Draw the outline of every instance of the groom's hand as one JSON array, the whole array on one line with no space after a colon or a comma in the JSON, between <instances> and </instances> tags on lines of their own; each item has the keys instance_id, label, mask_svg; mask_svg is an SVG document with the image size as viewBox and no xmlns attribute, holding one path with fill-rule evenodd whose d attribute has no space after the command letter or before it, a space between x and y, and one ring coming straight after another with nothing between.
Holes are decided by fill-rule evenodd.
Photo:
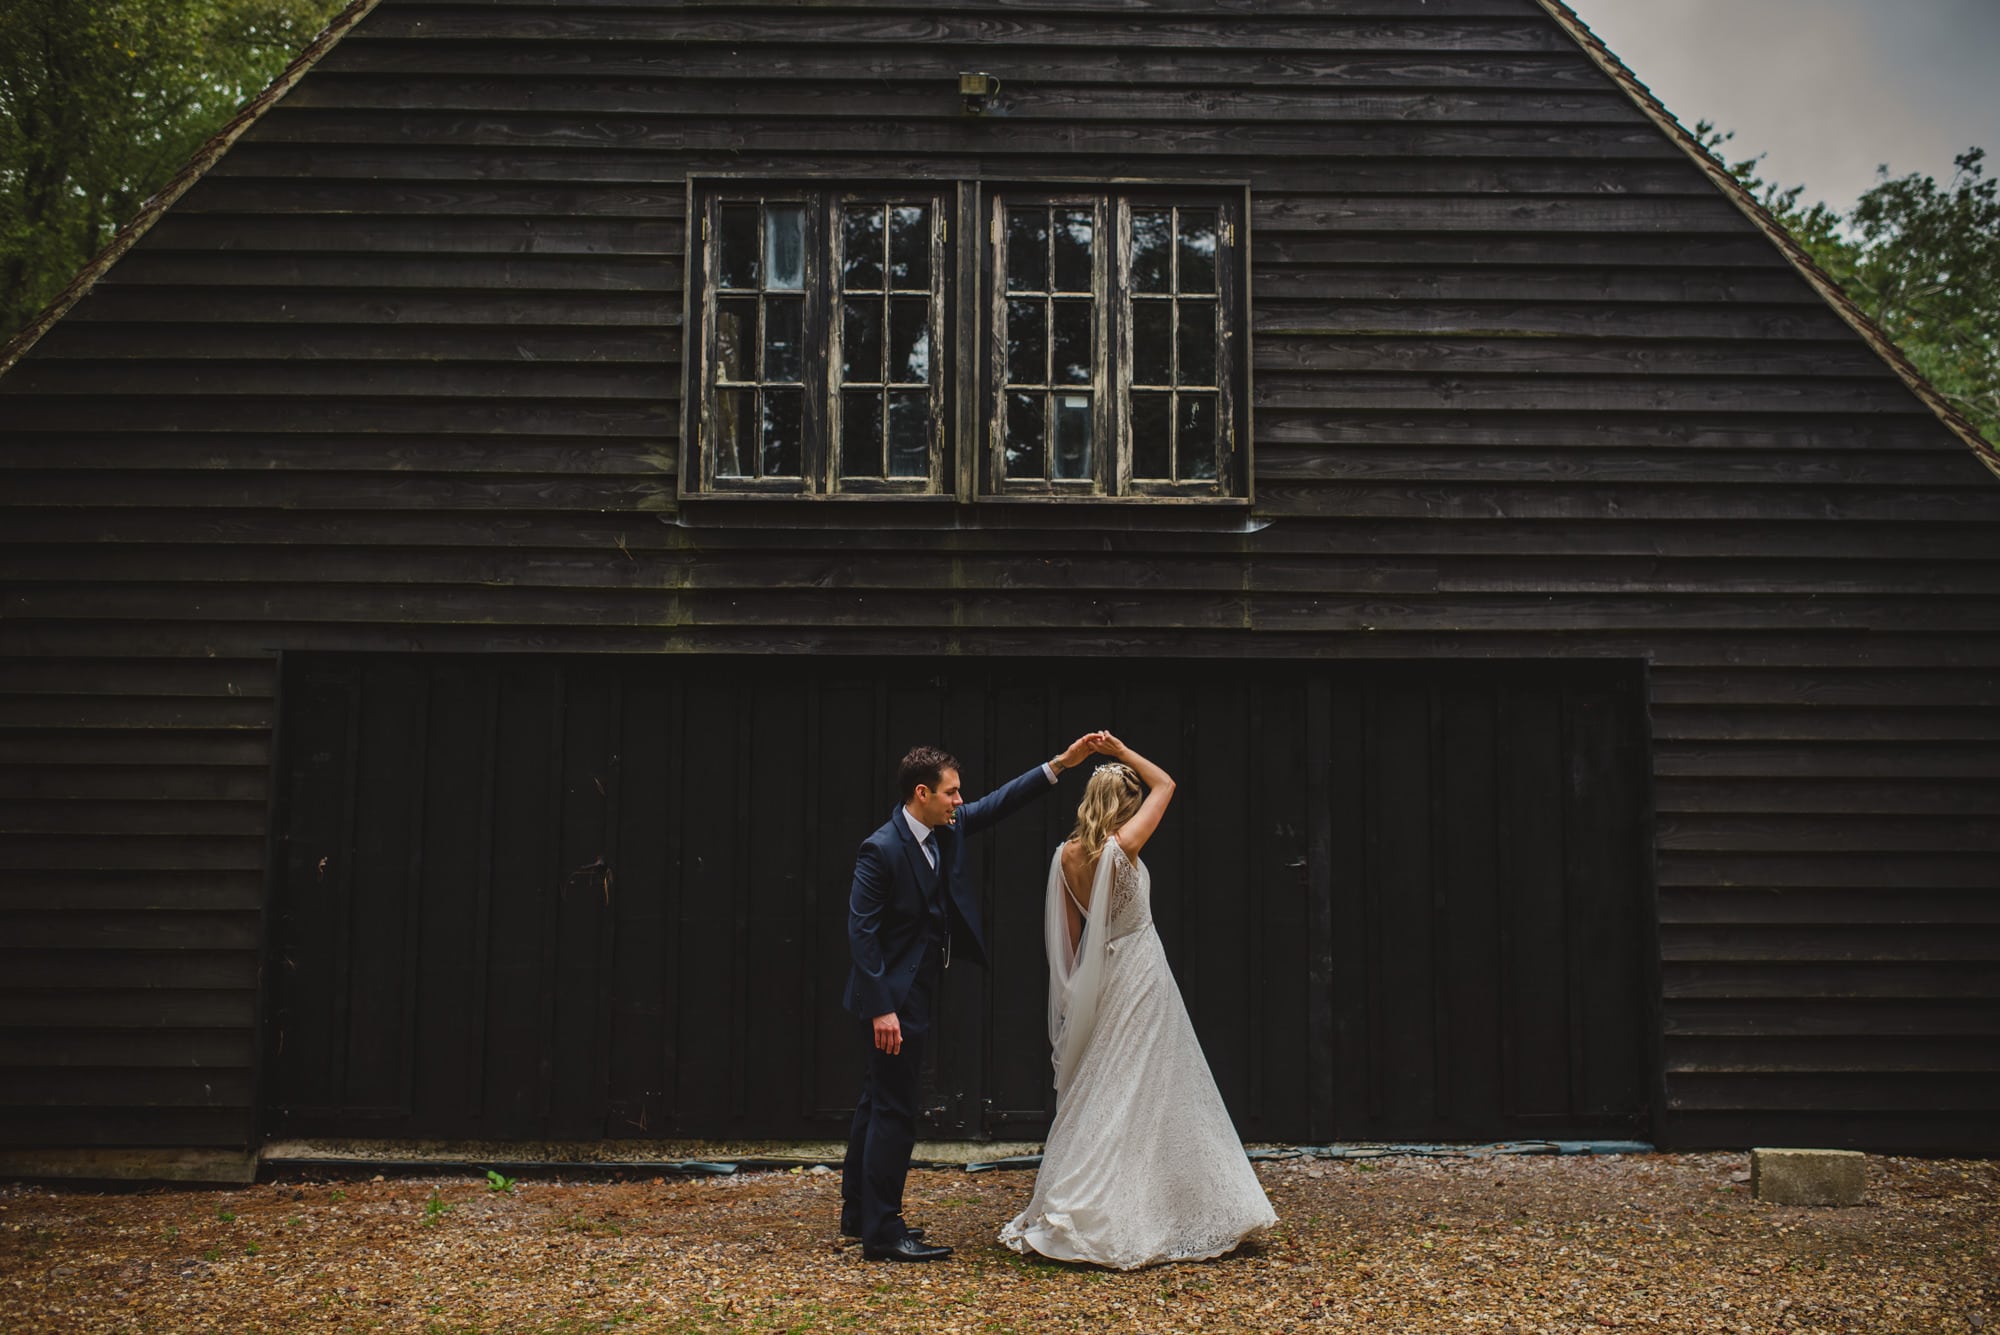
<instances>
[{"instance_id":1,"label":"groom's hand","mask_svg":"<svg viewBox=\"0 0 2000 1335\"><path fill-rule=\"evenodd\" d=\"M874 1018L872 1022L874 1042L876 1048L889 1056L899 1055L902 1044L902 1037L898 1015L892 1012Z\"/></svg>"},{"instance_id":2,"label":"groom's hand","mask_svg":"<svg viewBox=\"0 0 2000 1335\"><path fill-rule=\"evenodd\" d=\"M1052 766L1058 773L1078 766L1093 753L1093 739L1101 734L1092 733L1079 738L1054 759Z\"/></svg>"}]
</instances>

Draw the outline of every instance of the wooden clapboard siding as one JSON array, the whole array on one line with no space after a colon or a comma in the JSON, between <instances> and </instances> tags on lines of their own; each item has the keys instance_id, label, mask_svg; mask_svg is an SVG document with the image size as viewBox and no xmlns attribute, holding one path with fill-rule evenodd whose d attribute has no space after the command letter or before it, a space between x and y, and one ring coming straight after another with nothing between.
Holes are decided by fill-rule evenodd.
<instances>
[{"instance_id":1,"label":"wooden clapboard siding","mask_svg":"<svg viewBox=\"0 0 2000 1335\"><path fill-rule=\"evenodd\" d=\"M241 1146L255 1078L255 1028L263 924L269 751L276 691L275 665L268 657L145 659L12 657L0 661L0 992L0 1063L10 1070L10 1095L0 1113L0 1135L15 1144Z\"/></svg>"},{"instance_id":2,"label":"wooden clapboard siding","mask_svg":"<svg viewBox=\"0 0 2000 1335\"><path fill-rule=\"evenodd\" d=\"M385 0L283 97L0 382L0 1069L8 1072L0 1135L16 1143L242 1144L255 1136L258 971L280 653L783 654L1294 660L1616 659L1649 661L1661 1048L1655 1136L1689 1146L1765 1140L1993 1149L2000 1000L1992 986L2000 865L1989 816L2000 780L2000 486L1621 87L1533 0L858 1L842 6ZM714 172L905 179L1153 176L1248 184L1256 503L1247 515L936 505L679 504L687 177ZM529 863L589 833L551 775L514 852ZM992 115L963 116L954 89L962 68L1002 77ZM622 697L653 728L691 727L663 685ZM603 921L560 921L546 949L580 950ZM1316 1108L1349 1095L1317 1074ZM1330 697L1304 703L1330 729Z\"/></svg>"}]
</instances>

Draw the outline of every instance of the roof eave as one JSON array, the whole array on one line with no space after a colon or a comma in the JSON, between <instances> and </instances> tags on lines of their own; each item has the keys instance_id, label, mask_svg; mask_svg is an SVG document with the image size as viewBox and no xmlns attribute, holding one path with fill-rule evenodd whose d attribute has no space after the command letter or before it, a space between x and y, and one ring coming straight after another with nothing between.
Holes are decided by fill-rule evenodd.
<instances>
[{"instance_id":1,"label":"roof eave","mask_svg":"<svg viewBox=\"0 0 2000 1335\"><path fill-rule=\"evenodd\" d=\"M1598 38L1564 0L1536 1L1631 99L1647 117L1663 131L1760 231L1770 238L1801 275L1886 363L1891 370L1996 476L2000 476L2000 452L1940 394L1881 329L1816 262L1741 182L1719 163L1607 46Z\"/></svg>"},{"instance_id":2,"label":"roof eave","mask_svg":"<svg viewBox=\"0 0 2000 1335\"><path fill-rule=\"evenodd\" d=\"M34 320L0 348L0 377L4 375L38 343L150 229L159 218L190 189L337 44L382 0L352 0L272 83L243 106L222 130L205 142L178 173L139 209L139 211Z\"/></svg>"}]
</instances>

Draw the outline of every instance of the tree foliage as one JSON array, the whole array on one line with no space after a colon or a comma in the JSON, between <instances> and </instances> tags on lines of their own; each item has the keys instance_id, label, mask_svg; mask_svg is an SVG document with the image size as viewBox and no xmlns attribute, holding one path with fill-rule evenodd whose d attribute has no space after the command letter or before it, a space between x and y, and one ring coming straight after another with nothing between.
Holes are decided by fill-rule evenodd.
<instances>
[{"instance_id":1,"label":"tree foliage","mask_svg":"<svg viewBox=\"0 0 2000 1335\"><path fill-rule=\"evenodd\" d=\"M1984 149L1975 146L1955 159L1953 177L1941 187L1933 177L1916 173L1892 178L1886 166L1878 168L1878 180L1845 215L1820 202L1805 203L1803 186L1783 187L1761 178L1760 156L1731 161L1722 151L1733 137L1702 121L1695 129L1705 148L1729 169L1896 344L1938 392L1991 442L2000 440L2000 197L2000 180L1986 175Z\"/></svg>"},{"instance_id":2,"label":"tree foliage","mask_svg":"<svg viewBox=\"0 0 2000 1335\"><path fill-rule=\"evenodd\" d=\"M0 342L27 323L246 100L264 88L344 4L345 0L0 0Z\"/></svg>"}]
</instances>

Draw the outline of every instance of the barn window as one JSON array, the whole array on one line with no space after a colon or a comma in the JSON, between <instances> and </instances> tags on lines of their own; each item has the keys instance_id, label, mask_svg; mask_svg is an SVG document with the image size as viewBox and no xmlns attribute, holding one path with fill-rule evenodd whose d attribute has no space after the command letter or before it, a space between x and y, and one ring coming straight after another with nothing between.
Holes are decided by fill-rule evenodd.
<instances>
[{"instance_id":1,"label":"barn window","mask_svg":"<svg viewBox=\"0 0 2000 1335\"><path fill-rule=\"evenodd\" d=\"M697 187L690 202L701 233L691 252L689 451L683 476L688 493L815 497L909 495L980 499L1231 498L1247 494L1243 461L1246 344L1239 243L1242 198L1174 187L1086 190L952 184L925 189L718 182Z\"/></svg>"},{"instance_id":2,"label":"barn window","mask_svg":"<svg viewBox=\"0 0 2000 1335\"><path fill-rule=\"evenodd\" d=\"M1005 190L993 197L988 490L998 494L1053 496L1227 496L1235 493L1237 420L1236 349L1242 341L1236 260L1237 210L1227 201L1128 193L1032 193Z\"/></svg>"},{"instance_id":3,"label":"barn window","mask_svg":"<svg viewBox=\"0 0 2000 1335\"><path fill-rule=\"evenodd\" d=\"M718 189L701 199L700 300L696 345L701 351L697 429L701 490L748 494L935 493L944 485L945 279L943 200L927 193L816 190L758 191Z\"/></svg>"}]
</instances>

